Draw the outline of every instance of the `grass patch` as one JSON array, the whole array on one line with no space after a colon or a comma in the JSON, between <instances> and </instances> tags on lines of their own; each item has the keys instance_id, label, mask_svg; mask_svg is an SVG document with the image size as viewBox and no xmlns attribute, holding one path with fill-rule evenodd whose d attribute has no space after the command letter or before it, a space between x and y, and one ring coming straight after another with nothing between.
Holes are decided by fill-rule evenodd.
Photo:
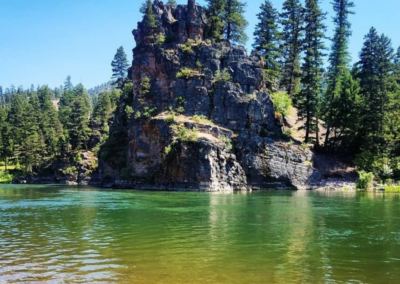
<instances>
[{"instance_id":1,"label":"grass patch","mask_svg":"<svg viewBox=\"0 0 400 284\"><path fill-rule=\"evenodd\" d=\"M14 165L8 165L7 168L7 170L15 170L17 167ZM0 171L5 171L5 166L0 166Z\"/></svg>"},{"instance_id":2,"label":"grass patch","mask_svg":"<svg viewBox=\"0 0 400 284\"><path fill-rule=\"evenodd\" d=\"M194 115L193 118L192 118L194 122L201 124L205 124L214 125L214 123L205 116L203 115Z\"/></svg>"},{"instance_id":3,"label":"grass patch","mask_svg":"<svg viewBox=\"0 0 400 284\"><path fill-rule=\"evenodd\" d=\"M400 193L400 186L386 186L382 187L385 189L385 192L395 192Z\"/></svg>"}]
</instances>

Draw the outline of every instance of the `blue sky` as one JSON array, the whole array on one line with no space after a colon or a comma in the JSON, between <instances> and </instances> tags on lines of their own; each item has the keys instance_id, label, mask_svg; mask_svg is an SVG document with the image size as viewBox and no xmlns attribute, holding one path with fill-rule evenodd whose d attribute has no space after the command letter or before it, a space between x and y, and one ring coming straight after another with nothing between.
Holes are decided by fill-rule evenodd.
<instances>
[{"instance_id":1,"label":"blue sky","mask_svg":"<svg viewBox=\"0 0 400 284\"><path fill-rule=\"evenodd\" d=\"M26 88L33 84L47 85L53 87L62 85L67 75L71 75L74 85L81 82L88 88L110 80L111 72L110 64L118 47L123 45L130 61L132 57L132 49L135 45L131 32L142 17L138 10L142 0L22 0L0 0L0 84L4 89L13 84L17 86L22 85ZM363 42L363 38L371 26L375 27L379 33L384 33L392 39L394 49L400 45L400 34L398 30L400 23L398 12L400 8L400 0L353 0L356 5L356 14L350 18L353 25L353 34L350 44L350 51L355 62ZM246 17L250 23L247 32L250 38L246 48L251 49L253 28L257 22L256 15L263 0L252 0L248 2ZM331 0L322 0L321 8L329 14L326 21L328 28L327 36L332 35L332 15ZM275 7L280 10L284 0L272 0ZM177 0L178 4L186 4L187 0ZM198 0L198 4L204 4L204 1Z\"/></svg>"}]
</instances>

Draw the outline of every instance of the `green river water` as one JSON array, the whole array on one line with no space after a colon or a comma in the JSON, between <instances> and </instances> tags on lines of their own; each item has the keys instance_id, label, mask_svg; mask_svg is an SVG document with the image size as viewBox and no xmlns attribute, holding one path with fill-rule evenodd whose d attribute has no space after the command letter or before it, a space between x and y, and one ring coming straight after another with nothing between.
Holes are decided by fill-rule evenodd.
<instances>
[{"instance_id":1,"label":"green river water","mask_svg":"<svg viewBox=\"0 0 400 284\"><path fill-rule=\"evenodd\" d=\"M0 187L0 283L351 283L400 283L400 199L398 194L332 193L275 191L240 194L169 193L130 191L108 191L91 188L80 188L57 186L17 186L8 185Z\"/></svg>"}]
</instances>

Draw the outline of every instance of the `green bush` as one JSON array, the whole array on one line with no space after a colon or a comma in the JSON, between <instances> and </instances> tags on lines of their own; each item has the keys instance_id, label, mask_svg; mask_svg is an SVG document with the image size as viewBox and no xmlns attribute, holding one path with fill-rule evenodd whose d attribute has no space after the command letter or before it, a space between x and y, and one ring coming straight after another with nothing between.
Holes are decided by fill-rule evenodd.
<instances>
[{"instance_id":1,"label":"green bush","mask_svg":"<svg viewBox=\"0 0 400 284\"><path fill-rule=\"evenodd\" d=\"M215 73L214 82L222 82L229 81L231 80L231 76L228 71L226 67L225 69L221 70L223 71L217 70Z\"/></svg>"},{"instance_id":2,"label":"green bush","mask_svg":"<svg viewBox=\"0 0 400 284\"><path fill-rule=\"evenodd\" d=\"M64 175L77 175L78 173L78 169L74 166L70 167L66 167L68 168L61 170Z\"/></svg>"},{"instance_id":3,"label":"green bush","mask_svg":"<svg viewBox=\"0 0 400 284\"><path fill-rule=\"evenodd\" d=\"M182 51L186 53L193 53L192 48L190 45L182 45Z\"/></svg>"},{"instance_id":4,"label":"green bush","mask_svg":"<svg viewBox=\"0 0 400 284\"><path fill-rule=\"evenodd\" d=\"M186 44L190 46L194 45L196 42L195 40L189 38L189 40L188 38Z\"/></svg>"},{"instance_id":5,"label":"green bush","mask_svg":"<svg viewBox=\"0 0 400 284\"><path fill-rule=\"evenodd\" d=\"M288 137L288 138L292 137L293 134L291 129L290 128L286 128L285 126L284 131L284 135Z\"/></svg>"},{"instance_id":6,"label":"green bush","mask_svg":"<svg viewBox=\"0 0 400 284\"><path fill-rule=\"evenodd\" d=\"M169 145L165 147L164 152L167 157L171 152L172 150L172 145Z\"/></svg>"},{"instance_id":7,"label":"green bush","mask_svg":"<svg viewBox=\"0 0 400 284\"><path fill-rule=\"evenodd\" d=\"M141 116L141 112L140 111L136 111L134 115L135 120L136 119L139 119Z\"/></svg>"},{"instance_id":8,"label":"green bush","mask_svg":"<svg viewBox=\"0 0 400 284\"><path fill-rule=\"evenodd\" d=\"M290 109L292 106L292 101L287 93L283 92L277 92L272 94L272 97L275 110L285 116L289 115L290 113Z\"/></svg>"},{"instance_id":9,"label":"green bush","mask_svg":"<svg viewBox=\"0 0 400 284\"><path fill-rule=\"evenodd\" d=\"M177 112L181 114L184 114L185 112L185 110L183 106L181 106L177 108Z\"/></svg>"},{"instance_id":10,"label":"green bush","mask_svg":"<svg viewBox=\"0 0 400 284\"><path fill-rule=\"evenodd\" d=\"M256 95L252 94L247 94L246 97L248 101L256 100Z\"/></svg>"},{"instance_id":11,"label":"green bush","mask_svg":"<svg viewBox=\"0 0 400 284\"><path fill-rule=\"evenodd\" d=\"M309 144L303 142L301 145L301 146L304 150L309 149Z\"/></svg>"},{"instance_id":12,"label":"green bush","mask_svg":"<svg viewBox=\"0 0 400 284\"><path fill-rule=\"evenodd\" d=\"M200 36L197 35L195 39L195 42L197 45L202 43Z\"/></svg>"},{"instance_id":13,"label":"green bush","mask_svg":"<svg viewBox=\"0 0 400 284\"><path fill-rule=\"evenodd\" d=\"M381 176L386 179L388 179L385 181L389 182L388 181L393 175L393 170L391 168L388 164L384 164L382 167L382 172Z\"/></svg>"},{"instance_id":14,"label":"green bush","mask_svg":"<svg viewBox=\"0 0 400 284\"><path fill-rule=\"evenodd\" d=\"M233 148L232 143L230 138L226 137L221 135L221 136L218 137L220 140L224 142L228 151L231 151Z\"/></svg>"},{"instance_id":15,"label":"green bush","mask_svg":"<svg viewBox=\"0 0 400 284\"><path fill-rule=\"evenodd\" d=\"M156 42L155 40L155 44L159 45L165 43L166 38L164 34L159 34L157 37Z\"/></svg>"},{"instance_id":16,"label":"green bush","mask_svg":"<svg viewBox=\"0 0 400 284\"><path fill-rule=\"evenodd\" d=\"M374 174L371 172L360 171L358 174L359 174L359 179L356 184L356 188L362 190L368 190L372 189L373 186Z\"/></svg>"},{"instance_id":17,"label":"green bush","mask_svg":"<svg viewBox=\"0 0 400 284\"><path fill-rule=\"evenodd\" d=\"M195 43L195 41L191 39L188 39L186 44L181 44L182 51L186 53L193 53L192 47Z\"/></svg>"},{"instance_id":18,"label":"green bush","mask_svg":"<svg viewBox=\"0 0 400 284\"><path fill-rule=\"evenodd\" d=\"M176 113L172 112L171 113L167 115L166 120L167 123L170 124L175 122L175 114Z\"/></svg>"},{"instance_id":19,"label":"green bush","mask_svg":"<svg viewBox=\"0 0 400 284\"><path fill-rule=\"evenodd\" d=\"M393 183L393 179L389 179L391 178L388 179L384 182L388 185L392 185Z\"/></svg>"},{"instance_id":20,"label":"green bush","mask_svg":"<svg viewBox=\"0 0 400 284\"><path fill-rule=\"evenodd\" d=\"M399 163L397 158L390 159L387 157L376 157L371 151L365 151L355 156L355 164L359 169L364 171L371 172L377 177L385 181L386 179L391 178L397 175L399 171Z\"/></svg>"},{"instance_id":21,"label":"green bush","mask_svg":"<svg viewBox=\"0 0 400 284\"><path fill-rule=\"evenodd\" d=\"M143 115L145 118L149 118L152 117L157 110L157 108L152 108L145 106L147 107L144 107L143 111Z\"/></svg>"},{"instance_id":22,"label":"green bush","mask_svg":"<svg viewBox=\"0 0 400 284\"><path fill-rule=\"evenodd\" d=\"M145 77L141 83L140 86L140 91L141 95L146 95L150 93L151 87L151 83L150 79L151 78Z\"/></svg>"},{"instance_id":23,"label":"green bush","mask_svg":"<svg viewBox=\"0 0 400 284\"><path fill-rule=\"evenodd\" d=\"M191 69L186 67L182 67L178 72L176 76L178 78L189 79L189 78L199 74L200 73L196 70Z\"/></svg>"},{"instance_id":24,"label":"green bush","mask_svg":"<svg viewBox=\"0 0 400 284\"><path fill-rule=\"evenodd\" d=\"M133 110L131 106L127 105L125 108L125 112L127 116L128 120L130 119L134 111Z\"/></svg>"},{"instance_id":25,"label":"green bush","mask_svg":"<svg viewBox=\"0 0 400 284\"><path fill-rule=\"evenodd\" d=\"M185 142L193 142L197 141L198 137L198 130L193 129L193 130L188 129L183 125L179 125L174 128L176 136L176 139Z\"/></svg>"},{"instance_id":26,"label":"green bush","mask_svg":"<svg viewBox=\"0 0 400 284\"><path fill-rule=\"evenodd\" d=\"M176 98L177 103L182 106L183 106L185 102L185 98L182 96L180 96Z\"/></svg>"},{"instance_id":27,"label":"green bush","mask_svg":"<svg viewBox=\"0 0 400 284\"><path fill-rule=\"evenodd\" d=\"M0 183L11 183L14 178L13 175L10 174L6 171L4 171L0 170Z\"/></svg>"}]
</instances>

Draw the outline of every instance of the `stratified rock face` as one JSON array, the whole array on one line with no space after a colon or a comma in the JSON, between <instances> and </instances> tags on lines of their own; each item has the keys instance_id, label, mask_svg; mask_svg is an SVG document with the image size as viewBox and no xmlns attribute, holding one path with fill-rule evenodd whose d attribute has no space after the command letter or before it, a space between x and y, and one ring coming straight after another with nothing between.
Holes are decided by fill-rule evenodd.
<instances>
[{"instance_id":1,"label":"stratified rock face","mask_svg":"<svg viewBox=\"0 0 400 284\"><path fill-rule=\"evenodd\" d=\"M130 142L128 154L131 160L132 172L136 177L130 181L119 179L115 182L118 187L123 187L143 189L194 191L230 192L237 190L247 190L246 176L242 168L236 159L235 155L228 150L226 145L219 137L229 137L233 135L232 131L215 126L206 124L196 123L184 116L178 116L175 123L169 125L166 121L165 113L141 124L134 124L129 132ZM173 142L175 134L173 128L178 125L189 129L195 129L199 130L197 141L177 141ZM170 145L170 153L164 150Z\"/></svg>"},{"instance_id":2,"label":"stratified rock face","mask_svg":"<svg viewBox=\"0 0 400 284\"><path fill-rule=\"evenodd\" d=\"M141 22L133 32L137 45L134 52L130 75L134 85L132 109L133 113L127 132L129 144L127 148L128 164L130 178L123 178L106 162L100 163L102 176L116 178L109 185L126 188L231 192L237 190L280 188L294 188L303 189L313 187L319 180L319 173L311 167L312 153L298 145L293 145L279 141L280 128L275 125L273 104L263 82L262 59L258 53L254 52L249 56L244 48L223 43L216 44L208 40L203 40L207 21L203 8L196 6L194 0L190 0L188 5L178 5L175 9L156 0L153 7L157 20L156 37L148 36ZM183 126L187 129L197 129L198 135L197 141L183 141L177 136L176 126ZM192 118L197 115L205 116L215 124L214 126L206 122L195 122ZM168 118L174 112L182 113L172 121ZM144 90L143 85L148 79L151 87ZM232 141L233 148L227 145L226 140ZM114 124L120 122L118 112ZM172 151L167 154L165 150L169 147Z\"/></svg>"}]
</instances>

